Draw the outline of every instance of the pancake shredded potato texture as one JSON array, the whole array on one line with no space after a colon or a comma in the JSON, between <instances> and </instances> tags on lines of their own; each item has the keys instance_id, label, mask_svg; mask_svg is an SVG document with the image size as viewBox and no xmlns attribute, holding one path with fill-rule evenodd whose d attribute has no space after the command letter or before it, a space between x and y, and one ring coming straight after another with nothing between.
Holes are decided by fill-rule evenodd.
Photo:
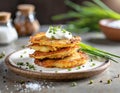
<instances>
[{"instance_id":1,"label":"pancake shredded potato texture","mask_svg":"<svg viewBox=\"0 0 120 93\"><path fill-rule=\"evenodd\" d=\"M27 47L31 47L30 48L35 50L36 51L32 54L30 54L30 57L34 58L35 60L34 62L36 65L45 67L50 68L56 67L57 68L70 68L78 66L85 64L88 59L88 57L86 53L79 51L78 51L80 47L79 46L78 44L80 43L81 39L79 36L75 36L71 38L73 39L56 39L52 38L52 39L46 37L44 32L41 32L35 35L30 37L30 42L31 44Z\"/></svg>"}]
</instances>

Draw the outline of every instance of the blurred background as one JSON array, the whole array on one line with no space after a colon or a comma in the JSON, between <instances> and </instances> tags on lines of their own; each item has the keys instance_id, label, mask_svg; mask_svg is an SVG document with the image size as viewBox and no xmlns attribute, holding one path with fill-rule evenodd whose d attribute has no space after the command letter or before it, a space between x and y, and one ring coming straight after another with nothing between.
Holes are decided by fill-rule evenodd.
<instances>
[{"instance_id":1,"label":"blurred background","mask_svg":"<svg viewBox=\"0 0 120 93\"><path fill-rule=\"evenodd\" d=\"M52 24L61 23L65 23L66 20L56 21L51 20L51 17L54 15L67 12L67 11L71 9L67 6L66 6L64 2L66 0L10 0L12 1L8 0L0 0L0 11L7 11L12 13L12 18L15 18L15 14L17 10L17 6L20 4L31 4L35 5L36 9L35 8L36 14L36 16L40 23L41 24ZM84 1L86 0L70 0L76 3L80 4Z\"/></svg>"},{"instance_id":2,"label":"blurred background","mask_svg":"<svg viewBox=\"0 0 120 93\"><path fill-rule=\"evenodd\" d=\"M17 6L20 4L31 4L35 5L36 9L35 12L36 10L36 16L40 23L41 24L57 24L66 23L67 20L68 22L68 19L64 20L60 20L54 21L50 18L54 15L68 12L68 11L72 9L65 4L65 0L0 0L0 11L8 11L12 13L12 18L15 18L15 14L17 10ZM120 12L120 8L119 6L120 0L101 0L104 2L110 7L114 10L118 12ZM69 0L75 3L80 5L85 1L87 0L71 0ZM90 0L88 0L88 1L92 1Z\"/></svg>"},{"instance_id":3,"label":"blurred background","mask_svg":"<svg viewBox=\"0 0 120 93\"><path fill-rule=\"evenodd\" d=\"M77 33L82 32L91 32L104 31L99 24L101 19L110 19L105 21L108 22L109 25L109 22L113 22L110 20L118 20L115 28L120 28L119 24L120 16L120 0L10 0L0 0L0 11L3 11L10 12L12 17L13 21L12 21L17 31L19 36L25 36L30 35L41 30L40 28L40 25L51 25L65 24L65 29L69 31ZM19 8L17 6L21 4L32 4L33 6L23 6ZM3 16L7 18L4 19L8 19L8 15ZM112 27L114 28L114 24L116 24L116 23L112 23ZM35 11L35 17L34 16L34 11ZM34 5L35 6L35 10L34 10ZM112 33L110 32L109 32L110 34ZM106 32L106 27L105 30ZM27 12L26 10L27 8ZM19 9L19 13L18 11ZM17 17L16 15L17 13Z\"/></svg>"}]
</instances>

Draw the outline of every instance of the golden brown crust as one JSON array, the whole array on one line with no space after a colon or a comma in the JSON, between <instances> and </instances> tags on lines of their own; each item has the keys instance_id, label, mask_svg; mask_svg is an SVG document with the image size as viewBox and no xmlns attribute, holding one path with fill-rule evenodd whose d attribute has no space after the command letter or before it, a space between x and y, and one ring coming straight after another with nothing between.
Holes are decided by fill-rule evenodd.
<instances>
[{"instance_id":1,"label":"golden brown crust","mask_svg":"<svg viewBox=\"0 0 120 93\"><path fill-rule=\"evenodd\" d=\"M81 39L79 36L74 37L71 39L70 40L66 39L61 39L63 40L59 39L61 40L55 39L50 39L46 37L44 32L41 32L31 37L30 38L30 42L33 43L38 43L39 45L43 45L57 47L72 47L76 45L77 43L78 45Z\"/></svg>"},{"instance_id":2,"label":"golden brown crust","mask_svg":"<svg viewBox=\"0 0 120 93\"><path fill-rule=\"evenodd\" d=\"M78 49L78 47L65 47L67 48L63 48L56 51L48 52L44 52L36 51L32 54L30 54L30 57L32 57L36 59L41 59L48 58L52 59L53 58L63 58L67 56L69 56L76 52Z\"/></svg>"},{"instance_id":3,"label":"golden brown crust","mask_svg":"<svg viewBox=\"0 0 120 93\"><path fill-rule=\"evenodd\" d=\"M77 53L76 53L71 56L67 57L63 59L47 59L43 60L35 59L34 63L40 66L46 67L50 67L51 69L51 67L64 68L71 68L77 66L79 66L85 64L88 59L87 55L85 53L81 52Z\"/></svg>"},{"instance_id":4,"label":"golden brown crust","mask_svg":"<svg viewBox=\"0 0 120 93\"><path fill-rule=\"evenodd\" d=\"M81 38L79 36L75 37L73 37L73 38L69 40L70 39L50 39L46 37L44 32L40 32L42 33L39 33L35 35L30 38L31 45L28 46L36 51L32 54L30 54L30 57L36 58L35 59L34 63L40 66L46 67L50 67L65 68L69 68L77 66L79 66L86 63L87 59L88 59L86 54L82 52L77 52L77 51L79 48L78 44L80 43Z\"/></svg>"},{"instance_id":5,"label":"golden brown crust","mask_svg":"<svg viewBox=\"0 0 120 93\"><path fill-rule=\"evenodd\" d=\"M30 47L32 49L33 49L37 51L44 52L57 51L59 48L49 46L36 44L32 44L27 47Z\"/></svg>"}]
</instances>

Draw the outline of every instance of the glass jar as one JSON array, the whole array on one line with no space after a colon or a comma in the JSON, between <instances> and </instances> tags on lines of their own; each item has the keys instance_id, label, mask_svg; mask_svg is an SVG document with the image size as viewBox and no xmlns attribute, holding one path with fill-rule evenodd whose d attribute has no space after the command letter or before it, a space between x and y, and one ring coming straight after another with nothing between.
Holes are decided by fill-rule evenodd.
<instances>
[{"instance_id":1,"label":"glass jar","mask_svg":"<svg viewBox=\"0 0 120 93\"><path fill-rule=\"evenodd\" d=\"M18 7L18 12L16 13L16 17L14 21L15 27L17 31L19 36L25 36L30 35L38 31L39 31L40 27L40 25L38 21L35 17L35 15L34 11L35 7L33 5L29 4L21 4L23 5L18 5L17 9Z\"/></svg>"},{"instance_id":2,"label":"glass jar","mask_svg":"<svg viewBox=\"0 0 120 93\"><path fill-rule=\"evenodd\" d=\"M0 12L0 44L8 44L17 39L18 37L16 30L13 26L10 18L11 17L11 13L7 12Z\"/></svg>"}]
</instances>

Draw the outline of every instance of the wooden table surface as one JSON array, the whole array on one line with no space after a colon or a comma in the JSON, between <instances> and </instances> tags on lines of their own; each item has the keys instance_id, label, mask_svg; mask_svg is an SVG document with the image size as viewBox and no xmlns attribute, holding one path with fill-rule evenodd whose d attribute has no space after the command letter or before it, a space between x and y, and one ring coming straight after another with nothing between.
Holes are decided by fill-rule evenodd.
<instances>
[{"instance_id":1,"label":"wooden table surface","mask_svg":"<svg viewBox=\"0 0 120 93\"><path fill-rule=\"evenodd\" d=\"M33 80L19 76L15 74L8 70L5 64L4 63L4 59L6 58L2 58L1 60L0 58L0 93L120 93L120 76L119 78L120 70L120 63L117 63L111 62L111 64L109 68L104 72L99 75L86 79L79 80L75 81L64 82L54 82L42 80ZM120 42L116 42L108 40L107 40L101 32L94 32L90 33L78 34L82 37L82 41L95 47L101 49L115 54L120 55ZM30 37L23 37L21 38L20 38L14 42L8 45L3 46L0 46L0 53L5 50L6 56L12 52L17 50L22 49L23 44L24 45L27 45L29 38ZM48 26L41 26L41 31L46 31L48 28ZM107 84L108 80L112 80L110 84ZM72 83L75 82L76 84L76 86L72 86ZM88 83L90 82L88 81L93 80L93 83L91 84ZM119 61L120 62L120 59L116 59Z\"/></svg>"}]
</instances>

